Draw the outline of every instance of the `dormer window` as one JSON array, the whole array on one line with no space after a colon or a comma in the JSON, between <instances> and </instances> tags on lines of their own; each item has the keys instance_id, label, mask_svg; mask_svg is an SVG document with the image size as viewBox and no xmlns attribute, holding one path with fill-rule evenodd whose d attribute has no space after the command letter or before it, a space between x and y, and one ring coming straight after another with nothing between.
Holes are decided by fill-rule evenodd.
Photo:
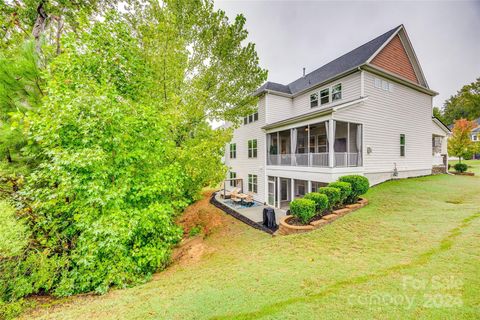
<instances>
[{"instance_id":1,"label":"dormer window","mask_svg":"<svg viewBox=\"0 0 480 320\"><path fill-rule=\"evenodd\" d=\"M317 92L310 95L310 104L311 108L319 106L318 105L318 94Z\"/></svg>"},{"instance_id":2,"label":"dormer window","mask_svg":"<svg viewBox=\"0 0 480 320\"><path fill-rule=\"evenodd\" d=\"M341 99L342 97L342 85L340 84L338 84L332 87L332 101L336 101Z\"/></svg>"},{"instance_id":3,"label":"dormer window","mask_svg":"<svg viewBox=\"0 0 480 320\"><path fill-rule=\"evenodd\" d=\"M329 98L330 91L329 88L327 88L320 91L320 99L321 105L326 104L328 104L330 100L330 96Z\"/></svg>"}]
</instances>

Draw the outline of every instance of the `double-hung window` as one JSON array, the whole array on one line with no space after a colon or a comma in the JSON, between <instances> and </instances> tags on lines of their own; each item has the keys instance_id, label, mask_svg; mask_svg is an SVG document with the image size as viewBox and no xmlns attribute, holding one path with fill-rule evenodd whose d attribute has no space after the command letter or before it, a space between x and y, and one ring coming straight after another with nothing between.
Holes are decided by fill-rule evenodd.
<instances>
[{"instance_id":1,"label":"double-hung window","mask_svg":"<svg viewBox=\"0 0 480 320\"><path fill-rule=\"evenodd\" d=\"M236 143L231 143L230 146L230 157L231 159L235 159L236 157Z\"/></svg>"},{"instance_id":2,"label":"double-hung window","mask_svg":"<svg viewBox=\"0 0 480 320\"><path fill-rule=\"evenodd\" d=\"M330 89L328 88L327 88L320 91L320 101L321 105L326 104L330 102L330 96L329 98L330 93Z\"/></svg>"},{"instance_id":3,"label":"double-hung window","mask_svg":"<svg viewBox=\"0 0 480 320\"><path fill-rule=\"evenodd\" d=\"M404 157L405 155L405 134L400 134L400 156Z\"/></svg>"},{"instance_id":4,"label":"double-hung window","mask_svg":"<svg viewBox=\"0 0 480 320\"><path fill-rule=\"evenodd\" d=\"M248 140L248 158L257 158L257 139L252 139L254 140Z\"/></svg>"},{"instance_id":5,"label":"double-hung window","mask_svg":"<svg viewBox=\"0 0 480 320\"><path fill-rule=\"evenodd\" d=\"M257 193L258 191L258 185L257 181L258 181L257 175L249 174L248 175L248 191L250 192Z\"/></svg>"},{"instance_id":6,"label":"double-hung window","mask_svg":"<svg viewBox=\"0 0 480 320\"><path fill-rule=\"evenodd\" d=\"M336 101L341 99L342 97L342 85L340 84L338 84L332 87L332 101Z\"/></svg>"},{"instance_id":7,"label":"double-hung window","mask_svg":"<svg viewBox=\"0 0 480 320\"><path fill-rule=\"evenodd\" d=\"M232 187L236 187L236 172L230 172L230 186Z\"/></svg>"},{"instance_id":8,"label":"double-hung window","mask_svg":"<svg viewBox=\"0 0 480 320\"><path fill-rule=\"evenodd\" d=\"M318 105L318 92L316 92L310 95L310 106L311 108L319 106Z\"/></svg>"}]
</instances>

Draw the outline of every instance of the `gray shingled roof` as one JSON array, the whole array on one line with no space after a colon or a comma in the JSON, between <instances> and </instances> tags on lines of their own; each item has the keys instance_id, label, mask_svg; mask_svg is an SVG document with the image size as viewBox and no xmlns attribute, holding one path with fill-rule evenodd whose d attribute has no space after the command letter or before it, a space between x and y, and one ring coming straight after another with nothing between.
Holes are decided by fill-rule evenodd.
<instances>
[{"instance_id":1,"label":"gray shingled roof","mask_svg":"<svg viewBox=\"0 0 480 320\"><path fill-rule=\"evenodd\" d=\"M287 85L284 85L272 82L267 82L258 89L255 93L257 95L267 90L290 94L295 94L315 85L319 84L329 79L361 65L365 64L370 57L395 33L400 26L394 28L374 39L334 60L296 80Z\"/></svg>"}]
</instances>

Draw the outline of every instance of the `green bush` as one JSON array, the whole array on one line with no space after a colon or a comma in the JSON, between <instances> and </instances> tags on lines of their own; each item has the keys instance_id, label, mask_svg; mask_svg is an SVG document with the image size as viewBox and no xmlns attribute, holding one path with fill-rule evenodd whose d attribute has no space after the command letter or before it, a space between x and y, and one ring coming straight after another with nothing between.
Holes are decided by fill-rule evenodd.
<instances>
[{"instance_id":1,"label":"green bush","mask_svg":"<svg viewBox=\"0 0 480 320\"><path fill-rule=\"evenodd\" d=\"M338 178L340 179L338 180L342 182L347 182L351 184L352 190L352 191L349 197L347 197L346 203L348 204L352 204L356 202L357 201L359 196L364 194L368 191L369 187L369 182L367 178L363 176L357 175L349 175Z\"/></svg>"},{"instance_id":2,"label":"green bush","mask_svg":"<svg viewBox=\"0 0 480 320\"><path fill-rule=\"evenodd\" d=\"M341 196L341 192L340 189L331 187L322 187L318 189L318 193L324 194L327 196L328 200L328 209L331 210L340 203Z\"/></svg>"},{"instance_id":3,"label":"green bush","mask_svg":"<svg viewBox=\"0 0 480 320\"><path fill-rule=\"evenodd\" d=\"M454 166L455 171L461 173L466 172L468 168L467 164L463 163L456 163Z\"/></svg>"},{"instance_id":4,"label":"green bush","mask_svg":"<svg viewBox=\"0 0 480 320\"><path fill-rule=\"evenodd\" d=\"M333 182L328 185L328 187L336 188L340 190L340 199L339 203L342 204L344 204L352 192L352 187L350 183L346 182L336 181L338 182Z\"/></svg>"},{"instance_id":5,"label":"green bush","mask_svg":"<svg viewBox=\"0 0 480 320\"><path fill-rule=\"evenodd\" d=\"M314 201L309 199L305 199L301 198L303 199L296 199L290 202L290 211L293 216L298 218L302 223L307 224L312 217L315 216L316 212L316 206Z\"/></svg>"},{"instance_id":6,"label":"green bush","mask_svg":"<svg viewBox=\"0 0 480 320\"><path fill-rule=\"evenodd\" d=\"M319 193L313 192L309 193L304 196L304 199L308 199L314 201L316 206L316 211L317 213L321 213L327 209L329 205L329 200L327 196L327 195Z\"/></svg>"},{"instance_id":7,"label":"green bush","mask_svg":"<svg viewBox=\"0 0 480 320\"><path fill-rule=\"evenodd\" d=\"M19 255L27 244L28 234L26 225L15 217L15 209L6 201L0 199L0 257L6 258Z\"/></svg>"}]
</instances>

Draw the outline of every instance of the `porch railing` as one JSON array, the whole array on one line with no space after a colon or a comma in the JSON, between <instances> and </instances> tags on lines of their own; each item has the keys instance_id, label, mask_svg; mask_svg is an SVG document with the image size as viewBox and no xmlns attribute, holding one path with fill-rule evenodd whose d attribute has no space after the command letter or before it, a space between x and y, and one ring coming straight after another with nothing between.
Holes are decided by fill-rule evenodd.
<instances>
[{"instance_id":1,"label":"porch railing","mask_svg":"<svg viewBox=\"0 0 480 320\"><path fill-rule=\"evenodd\" d=\"M334 166L337 167L353 167L360 166L359 161L359 154L357 153L337 152L336 151L334 158Z\"/></svg>"},{"instance_id":2,"label":"porch railing","mask_svg":"<svg viewBox=\"0 0 480 320\"><path fill-rule=\"evenodd\" d=\"M292 166L302 166L325 167L329 167L329 158L328 153L306 153L302 154L289 154L271 155L271 154L267 156L267 165Z\"/></svg>"}]
</instances>

